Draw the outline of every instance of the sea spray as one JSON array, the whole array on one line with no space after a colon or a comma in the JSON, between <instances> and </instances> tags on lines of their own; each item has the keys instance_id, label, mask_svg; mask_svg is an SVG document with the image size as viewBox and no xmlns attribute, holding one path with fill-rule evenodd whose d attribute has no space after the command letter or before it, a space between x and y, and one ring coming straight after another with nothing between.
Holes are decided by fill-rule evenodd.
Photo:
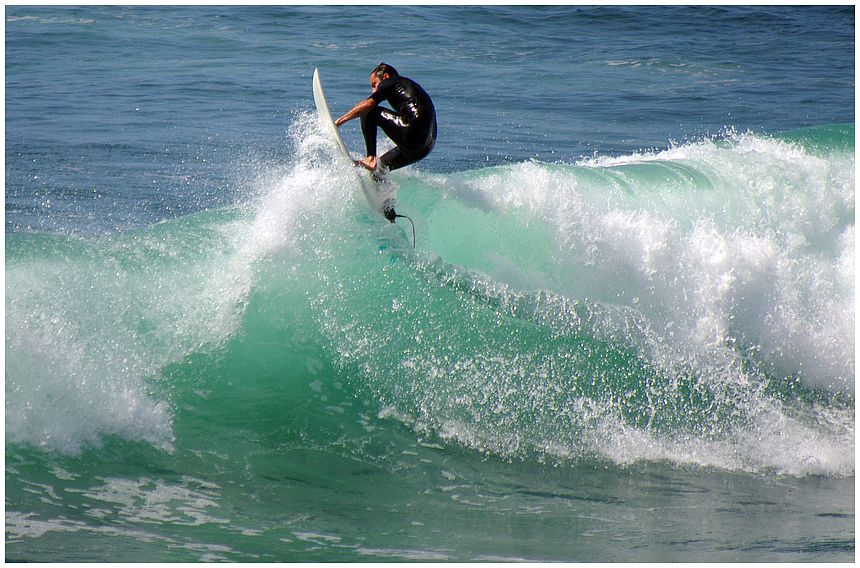
<instances>
[{"instance_id":1,"label":"sea spray","mask_svg":"<svg viewBox=\"0 0 860 568\"><path fill-rule=\"evenodd\" d=\"M467 226L468 242L449 224L441 231L426 223L425 245L473 266L459 267L427 255L357 271L340 251L325 259L337 288L325 285L314 301L320 324L348 377L358 373L390 415L425 433L508 458L580 460L598 456L620 464L654 459L742 470L847 475L853 473L853 412L849 396L853 387L853 159L839 150L824 158L777 139L735 134L721 141L706 140L659 153L572 165L527 163L444 177L405 173L401 179L401 200L435 221L441 212ZM815 223L822 203L841 223ZM532 271L511 278L510 264ZM454 252L480 242L487 249ZM530 292L528 283L542 282L542 291ZM511 309L523 305L543 305L545 309ZM513 220L498 234L499 219ZM418 194L443 188L436 198ZM549 254L552 262L532 262Z\"/></svg>"},{"instance_id":2,"label":"sea spray","mask_svg":"<svg viewBox=\"0 0 860 568\"><path fill-rule=\"evenodd\" d=\"M399 207L415 218L421 245L413 253L401 227L376 220L353 186L351 172L332 165L329 146L311 115L297 119L290 134L295 156L287 166L262 171L252 195L242 207L201 213L138 231L92 240L22 233L7 239L7 440L74 453L111 435L168 449L177 445L176 418L196 424L193 408L240 398L247 409L257 390L281 390L290 401L309 388L322 406L308 416L336 414L363 432L372 414L401 422L432 444L454 444L503 459L559 463L664 461L739 470L844 476L853 474L853 192L852 155L749 134L691 143L660 152L569 164L524 163L444 175L409 169L391 174L399 188ZM312 434L324 448L340 436L326 426ZM229 369L256 369L266 377L227 377ZM817 214L826 207L838 220L828 223ZM262 413L266 425L280 415ZM289 422L302 419L287 407Z\"/></svg>"},{"instance_id":3,"label":"sea spray","mask_svg":"<svg viewBox=\"0 0 860 568\"><path fill-rule=\"evenodd\" d=\"M252 201L243 207L200 213L144 229L93 239L57 235L12 234L6 242L6 428L8 441L75 453L85 446L100 444L103 436L116 435L129 440L141 440L169 450L174 442L171 402L173 386L158 380L161 369L194 353L216 351L242 327L246 302L257 284L258 264L274 252L295 246L304 236L301 224L333 208L333 191L320 191L321 187L335 188L343 174L320 158L326 146L312 119L297 120L293 133L301 150L292 169L280 168L260 174Z\"/></svg>"},{"instance_id":4,"label":"sea spray","mask_svg":"<svg viewBox=\"0 0 860 568\"><path fill-rule=\"evenodd\" d=\"M825 157L805 151L799 144L751 135L732 135L720 141L705 140L650 154L587 160L575 166L528 163L467 174L467 185L497 206L539 219L555 231L557 271L566 277L550 279L559 293L637 307L667 337L705 349L739 341L761 353L777 373L798 374L812 383L847 392L853 391L854 362L853 255L853 154L834 152Z\"/></svg>"}]
</instances>

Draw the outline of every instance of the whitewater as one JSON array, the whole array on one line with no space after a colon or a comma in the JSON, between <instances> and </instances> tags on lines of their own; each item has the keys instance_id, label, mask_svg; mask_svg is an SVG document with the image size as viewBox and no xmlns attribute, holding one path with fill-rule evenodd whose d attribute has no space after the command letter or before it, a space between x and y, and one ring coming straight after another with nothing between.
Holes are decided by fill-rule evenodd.
<instances>
[{"instance_id":1,"label":"whitewater","mask_svg":"<svg viewBox=\"0 0 860 568\"><path fill-rule=\"evenodd\" d=\"M413 254L399 228L374 224L347 172L334 167L320 126L306 115L297 124L299 153L293 165L260 179L258 195L244 207L201 214L121 236L90 241L64 237L10 235L7 247L7 438L72 453L108 434L173 447L171 404L148 385L160 369L198 353L213 352L254 324L253 305L263 300L296 311L296 327L317 327L337 366L354 367L363 386L382 398L383 412L418 428L506 458L523 454L550 459L596 455L622 464L646 458L750 470L847 475L853 473L853 412L850 404L819 407L819 397L844 398L854 391L854 298L853 155L803 147L800 143L746 134L682 145L661 152L563 164L522 163L447 175L394 174L404 208L415 215L421 247Z\"/></svg>"}]
</instances>

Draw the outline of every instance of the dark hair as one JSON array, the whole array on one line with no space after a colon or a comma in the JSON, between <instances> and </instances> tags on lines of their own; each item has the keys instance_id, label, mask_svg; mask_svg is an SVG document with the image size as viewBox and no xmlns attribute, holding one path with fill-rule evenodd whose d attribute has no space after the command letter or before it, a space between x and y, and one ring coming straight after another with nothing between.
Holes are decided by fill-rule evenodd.
<instances>
[{"instance_id":1,"label":"dark hair","mask_svg":"<svg viewBox=\"0 0 860 568\"><path fill-rule=\"evenodd\" d=\"M378 78L381 80L386 73L391 77L398 77L399 75L395 68L385 63L380 63L372 72Z\"/></svg>"}]
</instances>

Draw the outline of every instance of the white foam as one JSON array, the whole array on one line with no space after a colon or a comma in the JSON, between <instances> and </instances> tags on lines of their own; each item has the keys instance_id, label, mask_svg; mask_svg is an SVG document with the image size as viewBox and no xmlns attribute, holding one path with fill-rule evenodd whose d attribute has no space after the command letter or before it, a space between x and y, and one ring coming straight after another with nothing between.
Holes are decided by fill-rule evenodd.
<instances>
[{"instance_id":1,"label":"white foam","mask_svg":"<svg viewBox=\"0 0 860 568\"><path fill-rule=\"evenodd\" d=\"M739 429L731 436L711 439L694 436L666 436L644 429L631 426L619 416L609 411L592 422L587 441L595 453L622 465L642 461L667 461L672 463L759 473L773 473L798 477L817 475L837 477L850 477L855 473L853 444L854 436L853 413L838 412L829 423L806 423L774 408L755 416L748 427Z\"/></svg>"},{"instance_id":2,"label":"white foam","mask_svg":"<svg viewBox=\"0 0 860 568\"><path fill-rule=\"evenodd\" d=\"M396 381L395 390L408 383L408 394L379 415L397 419L418 432L502 457L535 455L562 460L596 455L624 465L644 460L797 476L822 475L842 477L854 475L854 410L843 397L854 389L854 290L853 157L838 153L824 159L793 145L747 135L720 142L705 141L655 153L565 167L526 163L490 169L466 180L448 194L468 205L486 202L481 210L540 219L553 228L558 263L535 268L547 272L525 279L506 269L475 272L435 262L425 267L445 286L449 281L500 312L532 320L565 337L588 338L585 346L559 344L553 352L522 350L515 339L505 350L484 345L475 352L463 342L480 313L462 313L431 346L389 354L385 346L394 340L382 328L333 322L335 341L363 347L341 354L349 360L373 358L369 382ZM629 377L614 375L615 352L584 372L577 363L582 357L601 356L600 342L637 352ZM822 401L794 400L786 393L799 378ZM423 328L440 324L433 313L424 313ZM528 281L545 283L540 292L522 287ZM399 361L396 370L384 366L388 357Z\"/></svg>"},{"instance_id":3,"label":"white foam","mask_svg":"<svg viewBox=\"0 0 860 568\"><path fill-rule=\"evenodd\" d=\"M115 435L129 440L147 442L170 451L173 443L170 385L158 384L161 369L195 352L216 349L231 338L241 324L247 300L254 287L260 262L270 255L288 252L297 240L304 238L323 211L350 202L337 196L348 174L330 166L331 160L318 159L326 150L328 143L309 114L296 121L293 133L298 156L289 169L265 171L256 183L254 194L244 213L230 220L181 219L132 234L73 244L75 252L34 258L6 266L6 291L6 433L7 441L74 453L86 446L99 445L105 436Z\"/></svg>"},{"instance_id":4,"label":"white foam","mask_svg":"<svg viewBox=\"0 0 860 568\"><path fill-rule=\"evenodd\" d=\"M799 376L811 385L853 393L854 383L854 156L836 155L827 158L807 153L799 146L751 135L735 135L725 142L706 141L674 147L666 151L613 158L594 158L564 170L527 162L481 177L472 185L499 206L529 210L555 228L565 271L577 275L568 288L558 284L556 291L569 298L587 298L637 307L669 343L689 345L690 354L707 359L728 345L740 345L759 354L776 375Z\"/></svg>"}]
</instances>

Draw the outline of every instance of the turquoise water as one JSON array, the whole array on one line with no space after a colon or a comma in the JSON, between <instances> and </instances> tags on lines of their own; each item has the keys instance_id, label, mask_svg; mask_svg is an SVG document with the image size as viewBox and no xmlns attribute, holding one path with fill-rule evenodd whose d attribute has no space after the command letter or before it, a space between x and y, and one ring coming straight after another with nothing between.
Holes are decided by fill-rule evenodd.
<instances>
[{"instance_id":1,"label":"turquoise water","mask_svg":"<svg viewBox=\"0 0 860 568\"><path fill-rule=\"evenodd\" d=\"M397 10L417 38L369 37L354 8L58 8L6 7L6 559L20 561L854 561L854 8L382 8L369 10L378 18ZM410 225L389 225L370 213L349 171L340 169L311 108L310 75L319 65L334 112L366 95L366 74L382 58L425 85L440 110L440 145L421 165L393 173L400 211L415 220L417 245L413 251ZM356 125L345 126L347 144L359 148Z\"/></svg>"}]
</instances>

